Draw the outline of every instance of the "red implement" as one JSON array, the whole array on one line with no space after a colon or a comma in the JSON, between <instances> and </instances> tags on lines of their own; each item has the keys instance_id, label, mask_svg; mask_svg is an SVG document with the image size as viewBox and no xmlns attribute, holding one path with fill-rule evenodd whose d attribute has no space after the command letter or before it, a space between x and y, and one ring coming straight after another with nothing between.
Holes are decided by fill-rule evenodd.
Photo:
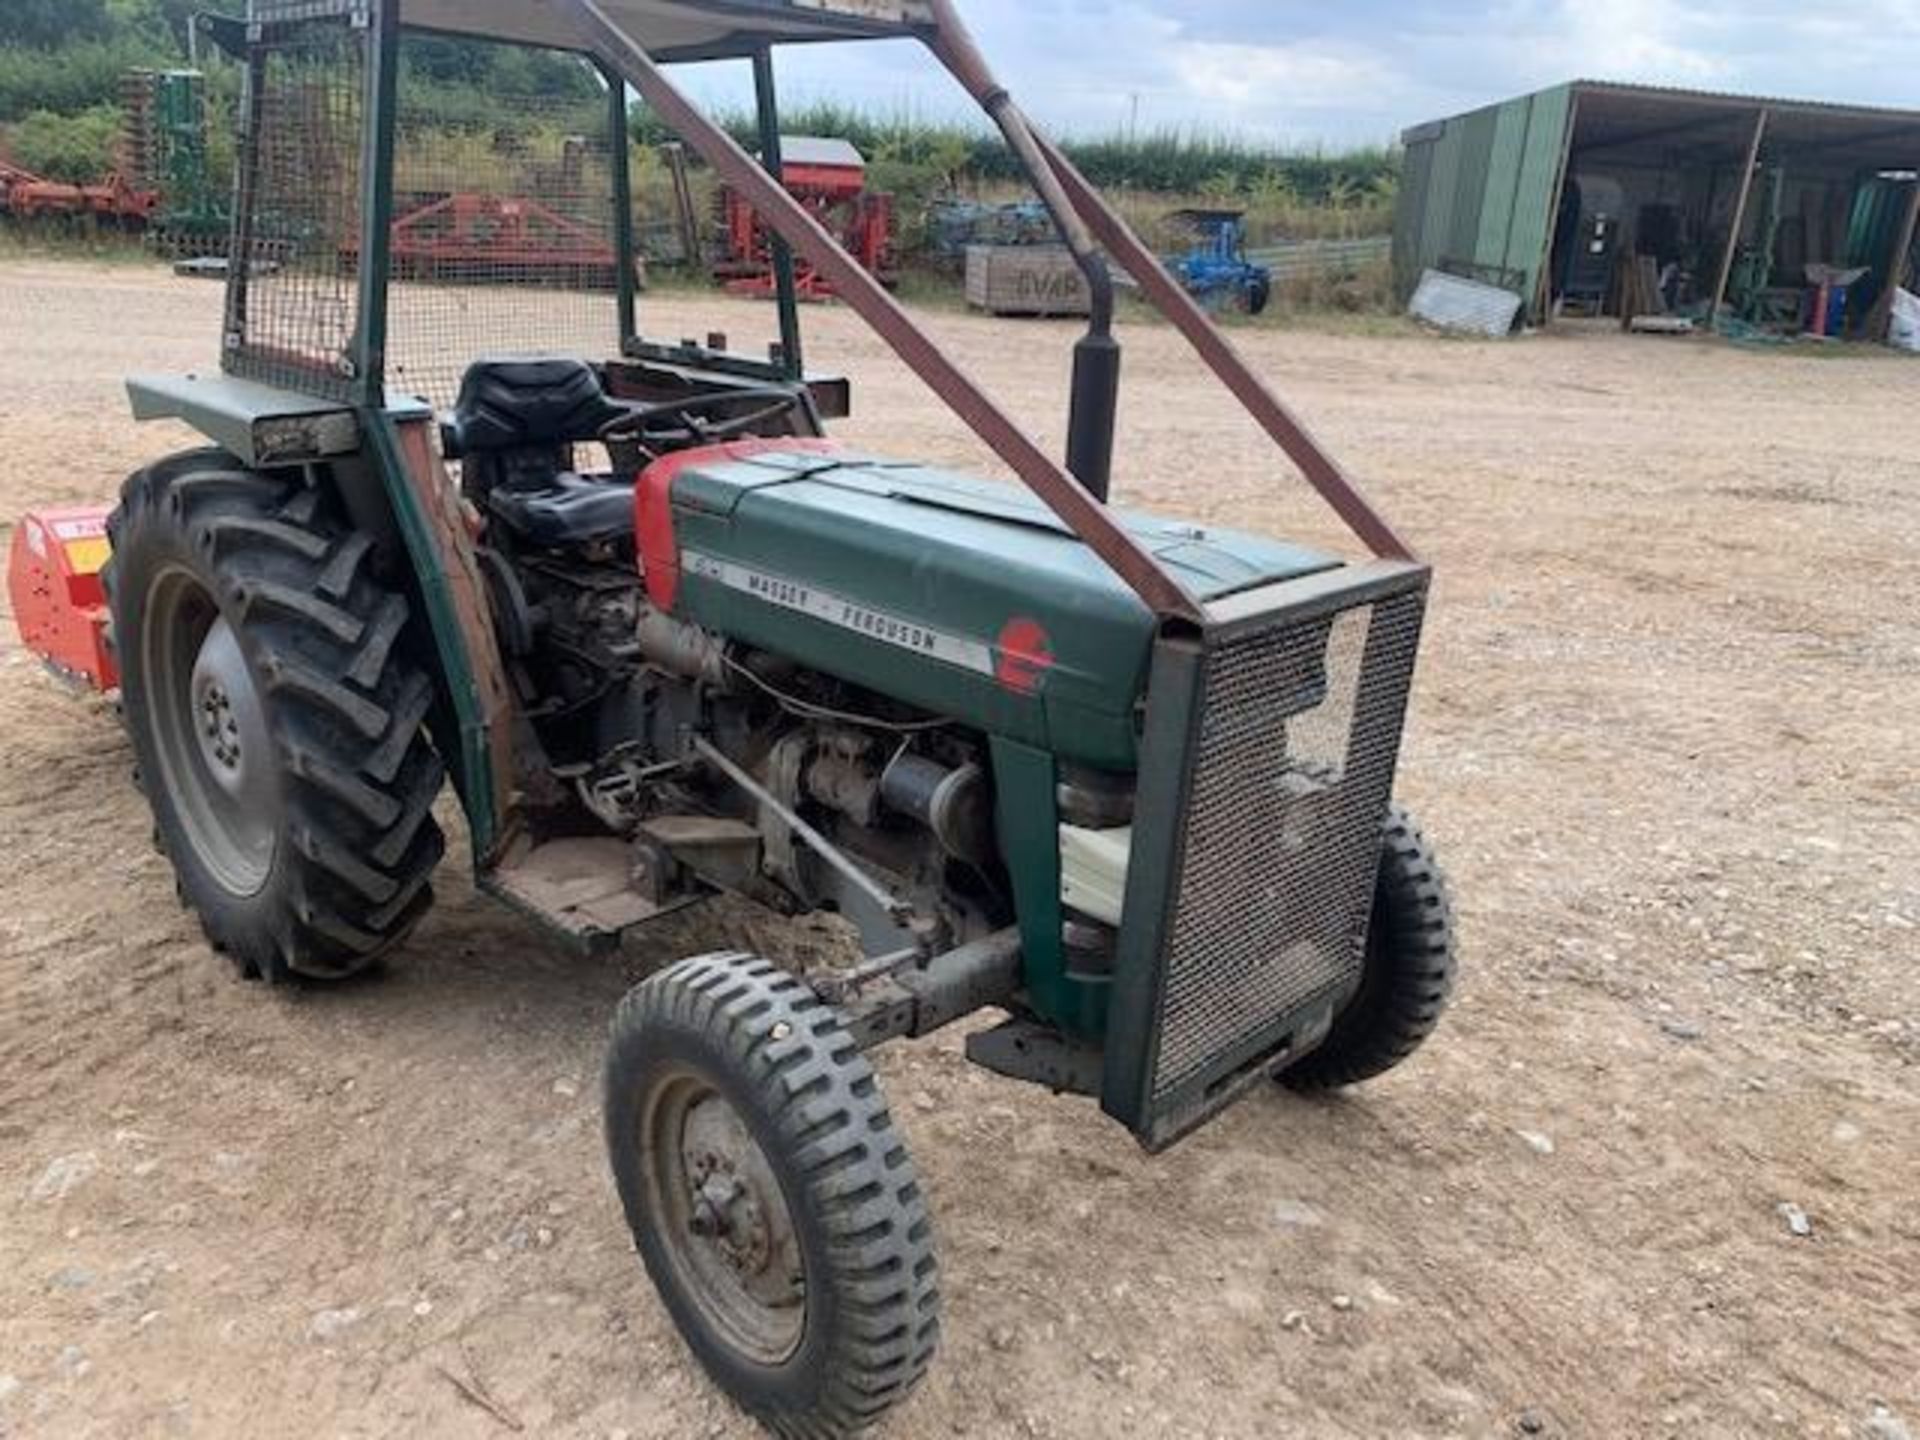
<instances>
[{"instance_id":1,"label":"red implement","mask_svg":"<svg viewBox=\"0 0 1920 1440\"><path fill-rule=\"evenodd\" d=\"M39 656L62 678L102 691L117 688L119 675L106 645L108 614L100 574L111 552L105 525L110 506L77 506L36 511L24 516L15 528L8 577L10 599L23 644Z\"/></svg>"},{"instance_id":2,"label":"red implement","mask_svg":"<svg viewBox=\"0 0 1920 1440\"><path fill-rule=\"evenodd\" d=\"M137 226L148 222L161 201L158 191L135 188L117 173L98 185L77 185L47 180L16 166L0 163L0 211L21 219L33 219L54 216L91 216L102 220Z\"/></svg>"},{"instance_id":3,"label":"red implement","mask_svg":"<svg viewBox=\"0 0 1920 1440\"><path fill-rule=\"evenodd\" d=\"M864 268L889 285L895 280L893 196L867 189L866 165L858 151L845 141L805 137L785 137L781 169L783 185ZM731 293L768 298L774 291L771 233L747 200L732 187L725 187L719 196L725 252L713 271ZM801 257L796 257L796 291L801 300L826 301L835 298L835 287Z\"/></svg>"}]
</instances>

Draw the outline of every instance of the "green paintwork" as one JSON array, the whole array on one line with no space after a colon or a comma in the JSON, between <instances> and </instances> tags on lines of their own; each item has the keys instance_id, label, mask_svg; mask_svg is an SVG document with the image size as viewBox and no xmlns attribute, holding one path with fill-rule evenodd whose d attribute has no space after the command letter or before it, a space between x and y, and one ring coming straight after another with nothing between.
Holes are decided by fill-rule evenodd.
<instances>
[{"instance_id":1,"label":"green paintwork","mask_svg":"<svg viewBox=\"0 0 1920 1440\"><path fill-rule=\"evenodd\" d=\"M358 401L369 406L382 403L389 310L388 288L393 210L401 0L373 0L375 15L366 44L367 123L362 126L361 195L356 327L350 347ZM385 471L391 492L396 478L404 488L404 477Z\"/></svg>"},{"instance_id":2,"label":"green paintwork","mask_svg":"<svg viewBox=\"0 0 1920 1440\"><path fill-rule=\"evenodd\" d=\"M369 455L378 467L401 535L404 540L438 654L441 689L453 711L459 737L458 757L442 756L458 766L460 794L469 824L475 868L483 866L494 850L501 818L494 813L492 764L487 724L480 700L473 667L434 536L405 472L395 413L383 410L364 410L361 421L369 440Z\"/></svg>"},{"instance_id":3,"label":"green paintwork","mask_svg":"<svg viewBox=\"0 0 1920 1440\"><path fill-rule=\"evenodd\" d=\"M986 648L988 664L976 669L919 654L786 604L774 604L684 567L677 612L727 634L995 735L1045 749L1060 758L1123 772L1134 768L1138 700L1145 684L1154 627L1152 612L1061 522L1024 491L935 469L840 452L822 456L776 452L683 470L673 487L675 536L680 548L804 585L814 600L844 601L890 618L916 622ZM1334 567L1329 556L1265 538L1127 513L1123 521L1201 599ZM993 672L1004 657L996 645L1010 621L1038 621L1053 658L1029 692L1001 682Z\"/></svg>"},{"instance_id":4,"label":"green paintwork","mask_svg":"<svg viewBox=\"0 0 1920 1440\"><path fill-rule=\"evenodd\" d=\"M683 563L676 612L737 639L977 728L990 736L1001 850L1014 886L1028 1002L1037 1014L1074 1034L1097 1038L1105 1025L1109 981L1067 974L1062 946L1056 766L1063 760L1129 773L1137 766L1140 707L1153 651L1156 621L1135 595L1067 528L1026 492L940 470L857 455L772 453L701 464L683 471L673 485L674 530ZM1194 593L1209 600L1337 567L1329 556L1255 536L1129 513L1122 518ZM1030 692L1003 682L997 640L1010 620L1037 620L1047 634L1052 661ZM913 622L971 647L972 666L872 638L857 627L878 618ZM771 595L740 588L747 575L777 582ZM724 579L699 572L713 559L734 568Z\"/></svg>"},{"instance_id":5,"label":"green paintwork","mask_svg":"<svg viewBox=\"0 0 1920 1440\"><path fill-rule=\"evenodd\" d=\"M1204 682L1205 644L1201 637L1175 635L1163 639L1155 648L1152 696L1144 727L1141 778L1135 795L1134 840L1129 862L1110 1009L1103 1069L1102 1109L1137 1131L1143 1128L1148 1108L1148 1084L1158 1056L1157 1007L1164 968L1162 957L1177 902L1173 882L1179 871L1191 780L1191 755L1199 737Z\"/></svg>"},{"instance_id":6,"label":"green paintwork","mask_svg":"<svg viewBox=\"0 0 1920 1440\"><path fill-rule=\"evenodd\" d=\"M620 352L624 354L637 337L635 242L627 85L619 73L603 63L596 67L608 90L608 136L613 208L613 238L616 257L616 315Z\"/></svg>"},{"instance_id":7,"label":"green paintwork","mask_svg":"<svg viewBox=\"0 0 1920 1440\"><path fill-rule=\"evenodd\" d=\"M1541 319L1539 297L1561 182L1561 165L1572 115L1573 86L1561 86L1409 130L1395 231L1395 276L1403 294L1410 294L1423 271L1452 261L1516 273L1522 280L1531 318Z\"/></svg>"},{"instance_id":8,"label":"green paintwork","mask_svg":"<svg viewBox=\"0 0 1920 1440\"><path fill-rule=\"evenodd\" d=\"M151 86L151 180L160 183L166 207L158 223L174 235L199 235L223 239L229 219L224 201L210 178L206 149L207 121L202 73L196 70L164 70L151 73L146 82Z\"/></svg>"},{"instance_id":9,"label":"green paintwork","mask_svg":"<svg viewBox=\"0 0 1920 1440\"><path fill-rule=\"evenodd\" d=\"M134 420L182 420L253 469L300 463L355 453L360 447L359 425L351 408L337 401L319 398L224 374L134 375L125 381Z\"/></svg>"},{"instance_id":10,"label":"green paintwork","mask_svg":"<svg viewBox=\"0 0 1920 1440\"><path fill-rule=\"evenodd\" d=\"M1027 1000L1034 1011L1075 1034L1098 1038L1104 1028L1108 982L1067 975L1062 939L1061 872L1056 758L1049 752L997 736L989 742L995 783L996 821L1001 852L1011 878L1021 938L1023 974Z\"/></svg>"},{"instance_id":11,"label":"green paintwork","mask_svg":"<svg viewBox=\"0 0 1920 1440\"><path fill-rule=\"evenodd\" d=\"M805 373L798 308L796 264L792 250L786 239L776 232L770 234L770 249L781 340L781 362L786 378L798 379ZM776 180L784 175L774 66L771 48L763 45L753 52L752 65L761 164Z\"/></svg>"}]
</instances>

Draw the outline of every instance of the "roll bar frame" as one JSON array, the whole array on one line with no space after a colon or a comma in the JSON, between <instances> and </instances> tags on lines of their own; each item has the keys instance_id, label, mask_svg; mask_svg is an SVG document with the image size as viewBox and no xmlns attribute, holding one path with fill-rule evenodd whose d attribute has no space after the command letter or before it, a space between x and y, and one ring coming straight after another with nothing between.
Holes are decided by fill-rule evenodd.
<instances>
[{"instance_id":1,"label":"roll bar frame","mask_svg":"<svg viewBox=\"0 0 1920 1440\"><path fill-rule=\"evenodd\" d=\"M1100 495L1050 456L783 187L777 175L752 157L685 97L646 48L612 19L599 0L551 0L575 24L585 47L627 83L753 207L775 235L832 284L838 294L1020 480L1091 548L1164 621L1204 622L1202 604L1106 508ZM1146 298L1177 328L1207 366L1361 542L1379 559L1413 559L1412 550L1277 393L1250 368L1235 346L1054 143L1036 130L988 65L950 0L928 0L936 22L920 38L1000 129L1099 298L1108 283L1100 247L1137 282ZM1112 447L1111 397L1101 414L1101 384L1081 385L1076 364L1074 451L1082 457ZM1102 332L1106 308L1096 303L1094 331ZM1117 364L1102 380L1117 381Z\"/></svg>"}]
</instances>

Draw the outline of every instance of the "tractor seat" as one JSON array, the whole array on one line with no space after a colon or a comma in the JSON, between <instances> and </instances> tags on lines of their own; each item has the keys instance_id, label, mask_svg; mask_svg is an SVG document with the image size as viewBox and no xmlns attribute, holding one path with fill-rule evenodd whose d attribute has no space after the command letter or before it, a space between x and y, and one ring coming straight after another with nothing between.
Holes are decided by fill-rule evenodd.
<instances>
[{"instance_id":1,"label":"tractor seat","mask_svg":"<svg viewBox=\"0 0 1920 1440\"><path fill-rule=\"evenodd\" d=\"M594 367L581 359L566 357L502 357L477 360L465 372L453 412L441 428L450 458L593 441L605 425L625 413L625 407L606 396Z\"/></svg>"},{"instance_id":2,"label":"tractor seat","mask_svg":"<svg viewBox=\"0 0 1920 1440\"><path fill-rule=\"evenodd\" d=\"M605 425L626 413L626 408L605 394L596 370L583 360L559 357L503 357L478 360L465 372L454 410L441 426L445 455L463 461L463 490L525 542L549 548L631 535L634 522L633 476L581 474L572 469L572 446L594 440Z\"/></svg>"},{"instance_id":3,"label":"tractor seat","mask_svg":"<svg viewBox=\"0 0 1920 1440\"><path fill-rule=\"evenodd\" d=\"M544 547L558 547L633 535L635 523L635 502L631 480L622 481L610 475L586 476L560 470L548 485L539 489L497 489L491 493L489 510L525 541Z\"/></svg>"}]
</instances>

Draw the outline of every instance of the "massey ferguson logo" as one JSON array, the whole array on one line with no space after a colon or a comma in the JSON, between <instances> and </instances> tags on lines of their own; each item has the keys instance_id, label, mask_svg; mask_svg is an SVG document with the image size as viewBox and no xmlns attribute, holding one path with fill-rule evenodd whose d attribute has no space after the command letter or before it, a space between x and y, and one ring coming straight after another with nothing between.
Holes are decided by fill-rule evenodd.
<instances>
[{"instance_id":1,"label":"massey ferguson logo","mask_svg":"<svg viewBox=\"0 0 1920 1440\"><path fill-rule=\"evenodd\" d=\"M809 609L814 596L810 588L795 582L749 571L746 587L749 592L778 605L792 608Z\"/></svg>"},{"instance_id":2,"label":"massey ferguson logo","mask_svg":"<svg viewBox=\"0 0 1920 1440\"><path fill-rule=\"evenodd\" d=\"M929 653L936 653L938 636L928 628L849 603L842 602L839 624L889 643Z\"/></svg>"},{"instance_id":3,"label":"massey ferguson logo","mask_svg":"<svg viewBox=\"0 0 1920 1440\"><path fill-rule=\"evenodd\" d=\"M1028 617L1014 617L1003 627L997 639L998 658L994 676L1003 687L1021 694L1033 694L1038 692L1054 662L1050 636L1038 621Z\"/></svg>"},{"instance_id":4,"label":"massey ferguson logo","mask_svg":"<svg viewBox=\"0 0 1920 1440\"><path fill-rule=\"evenodd\" d=\"M995 648L977 639L954 634L841 597L787 578L762 572L711 555L687 550L681 560L687 573L756 598L770 605L798 612L873 640L989 676L997 675Z\"/></svg>"}]
</instances>

